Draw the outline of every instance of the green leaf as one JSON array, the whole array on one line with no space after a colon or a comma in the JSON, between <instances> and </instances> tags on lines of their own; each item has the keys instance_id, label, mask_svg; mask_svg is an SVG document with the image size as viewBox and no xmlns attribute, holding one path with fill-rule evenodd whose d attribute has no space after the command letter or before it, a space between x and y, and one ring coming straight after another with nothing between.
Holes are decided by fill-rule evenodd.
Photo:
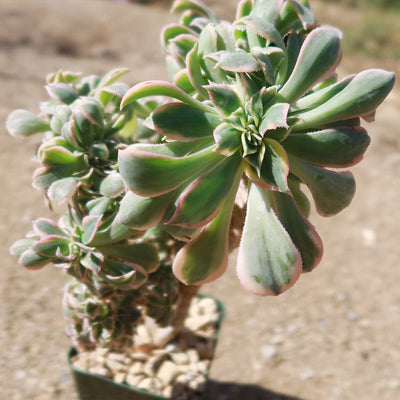
<instances>
[{"instance_id":1,"label":"green leaf","mask_svg":"<svg viewBox=\"0 0 400 400\"><path fill-rule=\"evenodd\" d=\"M10 113L7 119L6 124L6 128L12 136L29 136L36 133L41 133L50 130L49 122L45 121L36 115L26 110L18 109Z\"/></svg>"},{"instance_id":2,"label":"green leaf","mask_svg":"<svg viewBox=\"0 0 400 400\"><path fill-rule=\"evenodd\" d=\"M56 235L63 236L67 237L67 235L55 222L50 219L46 218L40 218L34 221L33 222L33 226L34 230L39 236Z\"/></svg>"},{"instance_id":3,"label":"green leaf","mask_svg":"<svg viewBox=\"0 0 400 400\"><path fill-rule=\"evenodd\" d=\"M272 190L278 190L284 192L288 192L287 179L289 171L289 165L287 156L285 151L279 143L272 139L264 139L265 147L265 152L259 174L253 166L249 166L246 172L249 178L256 183L264 188Z\"/></svg>"},{"instance_id":4,"label":"green leaf","mask_svg":"<svg viewBox=\"0 0 400 400\"><path fill-rule=\"evenodd\" d=\"M89 216L85 216L82 221L82 232L81 239L82 243L86 245L92 242L93 239L100 226L102 216L95 215L91 215Z\"/></svg>"},{"instance_id":5,"label":"green leaf","mask_svg":"<svg viewBox=\"0 0 400 400\"><path fill-rule=\"evenodd\" d=\"M237 6L236 11L236 15L235 20L238 20L248 15L249 15L253 8L253 1L251 0L240 0Z\"/></svg>"},{"instance_id":6,"label":"green leaf","mask_svg":"<svg viewBox=\"0 0 400 400\"><path fill-rule=\"evenodd\" d=\"M213 84L206 86L206 89L212 102L223 114L228 116L232 114L237 109L243 105L239 97L235 91L231 86L222 84Z\"/></svg>"},{"instance_id":7,"label":"green leaf","mask_svg":"<svg viewBox=\"0 0 400 400\"><path fill-rule=\"evenodd\" d=\"M114 286L121 290L129 290L136 289L142 285L147 279L147 274L143 272L138 265L125 262L121 262L113 260L106 258L99 273L99 277L110 283Z\"/></svg>"},{"instance_id":8,"label":"green leaf","mask_svg":"<svg viewBox=\"0 0 400 400\"><path fill-rule=\"evenodd\" d=\"M179 225L186 228L197 228L205 225L217 215L224 203L234 182L238 180L244 171L241 165L242 158L238 155L233 157L222 159L216 167L209 171L192 183L182 192L177 201L176 209L172 217L166 224Z\"/></svg>"},{"instance_id":9,"label":"green leaf","mask_svg":"<svg viewBox=\"0 0 400 400\"><path fill-rule=\"evenodd\" d=\"M294 157L290 157L289 160L291 172L298 177L301 181L307 185L311 192L317 207L317 211L324 216L329 216L337 214L349 205L355 193L355 182L353 176L350 172L335 172L313 165L305 163Z\"/></svg>"},{"instance_id":10,"label":"green leaf","mask_svg":"<svg viewBox=\"0 0 400 400\"><path fill-rule=\"evenodd\" d=\"M150 229L160 223L171 201L173 192L168 193L157 197L146 197L140 196L132 192L128 192L121 201L119 210L116 219L121 223L135 229L142 230Z\"/></svg>"},{"instance_id":11,"label":"green leaf","mask_svg":"<svg viewBox=\"0 0 400 400\"><path fill-rule=\"evenodd\" d=\"M138 265L143 268L146 273L152 273L158 268L159 264L159 259L157 249L152 245L148 243L132 243L130 244L114 244L111 246L100 246L99 249L105 256L111 257Z\"/></svg>"},{"instance_id":12,"label":"green leaf","mask_svg":"<svg viewBox=\"0 0 400 400\"><path fill-rule=\"evenodd\" d=\"M222 123L215 129L213 135L214 135L214 139L217 145L216 152L217 152L227 157L231 156L234 153L240 148L241 144L241 136L242 132L239 131L230 124L228 123Z\"/></svg>"},{"instance_id":13,"label":"green leaf","mask_svg":"<svg viewBox=\"0 0 400 400\"><path fill-rule=\"evenodd\" d=\"M181 69L174 77L173 82L176 86L184 91L189 94L194 94L195 90L191 83L189 78L187 69Z\"/></svg>"},{"instance_id":14,"label":"green leaf","mask_svg":"<svg viewBox=\"0 0 400 400\"><path fill-rule=\"evenodd\" d=\"M162 29L161 36L162 44L164 47L164 49L167 49L170 40L171 40L180 35L185 34L189 34L194 35L195 33L192 29L187 26L185 26L177 24L168 24Z\"/></svg>"},{"instance_id":15,"label":"green leaf","mask_svg":"<svg viewBox=\"0 0 400 400\"><path fill-rule=\"evenodd\" d=\"M119 173L114 172L106 176L101 182L99 190L102 195L113 198L117 197L123 193L124 191L124 183Z\"/></svg>"},{"instance_id":16,"label":"green leaf","mask_svg":"<svg viewBox=\"0 0 400 400\"><path fill-rule=\"evenodd\" d=\"M19 258L23 253L29 249L35 244L37 240L28 238L25 238L18 240L13 243L9 250L11 255L15 256Z\"/></svg>"},{"instance_id":17,"label":"green leaf","mask_svg":"<svg viewBox=\"0 0 400 400\"><path fill-rule=\"evenodd\" d=\"M231 52L225 52L215 53L213 55L209 55L209 57L215 58L217 62L216 67L222 69L226 71L235 72L243 72L241 73L260 71L261 67L256 58L250 54L243 51Z\"/></svg>"},{"instance_id":18,"label":"green leaf","mask_svg":"<svg viewBox=\"0 0 400 400\"><path fill-rule=\"evenodd\" d=\"M213 11L202 2L195 0L175 0L170 9L174 12L182 12L190 10L202 14L214 22L219 22Z\"/></svg>"},{"instance_id":19,"label":"green leaf","mask_svg":"<svg viewBox=\"0 0 400 400\"><path fill-rule=\"evenodd\" d=\"M51 146L47 147L41 147L39 150L39 156L41 161L43 165L50 166L56 166L68 164L73 164L78 163L80 158L82 157L80 153L75 154L71 152L65 148L60 146Z\"/></svg>"},{"instance_id":20,"label":"green leaf","mask_svg":"<svg viewBox=\"0 0 400 400\"><path fill-rule=\"evenodd\" d=\"M154 96L166 96L174 98L194 107L198 108L206 112L213 112L213 110L208 106L193 98L182 90L170 83L162 81L147 81L138 84L132 87L126 94L122 100L121 105L121 109L127 105L137 100L145 97Z\"/></svg>"},{"instance_id":21,"label":"green leaf","mask_svg":"<svg viewBox=\"0 0 400 400\"><path fill-rule=\"evenodd\" d=\"M127 68L116 68L107 72L101 79L98 85L98 92L101 91L104 87L109 86L116 81L122 76L126 74L131 71Z\"/></svg>"},{"instance_id":22,"label":"green leaf","mask_svg":"<svg viewBox=\"0 0 400 400\"><path fill-rule=\"evenodd\" d=\"M218 45L219 37L218 33L215 28L212 24L208 24L202 31L199 38L198 45L198 54L201 66L204 71L211 82L218 83L228 83L228 80L226 72L219 68L216 68L217 62L209 56L220 50L225 50Z\"/></svg>"},{"instance_id":23,"label":"green leaf","mask_svg":"<svg viewBox=\"0 0 400 400\"><path fill-rule=\"evenodd\" d=\"M292 109L305 110L315 108L326 102L345 88L351 81L355 75L351 75L338 82L328 86L312 92L299 99L292 107Z\"/></svg>"},{"instance_id":24,"label":"green leaf","mask_svg":"<svg viewBox=\"0 0 400 400\"><path fill-rule=\"evenodd\" d=\"M387 96L393 87L395 79L394 74L385 70L371 69L362 72L356 75L346 87L327 101L316 108L298 115L299 121L293 125L293 131L301 131L337 121L352 118L369 114L375 110Z\"/></svg>"},{"instance_id":25,"label":"green leaf","mask_svg":"<svg viewBox=\"0 0 400 400\"><path fill-rule=\"evenodd\" d=\"M170 191L176 188L197 174L215 164L223 156L213 151L215 147L208 147L195 153L182 157L175 157L158 154L151 152L151 146L147 152L146 146L140 145L133 145L119 152L118 158L121 176L130 189L137 194L145 196L156 196Z\"/></svg>"},{"instance_id":26,"label":"green leaf","mask_svg":"<svg viewBox=\"0 0 400 400\"><path fill-rule=\"evenodd\" d=\"M277 129L278 128L284 128L286 129L290 127L287 123L287 117L290 105L286 103L276 103L268 109L262 118L261 123L259 129L260 133L264 136L268 131Z\"/></svg>"},{"instance_id":27,"label":"green leaf","mask_svg":"<svg viewBox=\"0 0 400 400\"><path fill-rule=\"evenodd\" d=\"M70 243L69 239L64 236L56 235L49 235L44 237L35 243L31 248L34 251L40 255L46 257L58 257L58 253L64 254L68 254L69 250L69 243Z\"/></svg>"},{"instance_id":28,"label":"green leaf","mask_svg":"<svg viewBox=\"0 0 400 400\"><path fill-rule=\"evenodd\" d=\"M75 178L71 177L66 177L68 178L63 178L56 181L51 184L48 190L48 195L49 199L52 204L59 205L70 200L75 193L78 188L80 184L79 180Z\"/></svg>"},{"instance_id":29,"label":"green leaf","mask_svg":"<svg viewBox=\"0 0 400 400\"><path fill-rule=\"evenodd\" d=\"M250 28L260 36L265 39L269 40L270 42L274 44L285 51L286 47L284 41L281 35L274 25L266 19L259 16L255 16L255 12L248 17L243 18L242 21Z\"/></svg>"},{"instance_id":30,"label":"green leaf","mask_svg":"<svg viewBox=\"0 0 400 400\"><path fill-rule=\"evenodd\" d=\"M251 184L247 206L247 213L237 260L237 272L241 283L247 290L260 296L273 295L278 295L293 285L301 274L302 263L300 254L286 231L275 214L264 189L255 184Z\"/></svg>"},{"instance_id":31,"label":"green leaf","mask_svg":"<svg viewBox=\"0 0 400 400\"><path fill-rule=\"evenodd\" d=\"M90 251L92 252L85 253L80 259L80 263L83 267L92 271L97 275L100 271L103 263L104 261L104 255L97 251Z\"/></svg>"},{"instance_id":32,"label":"green leaf","mask_svg":"<svg viewBox=\"0 0 400 400\"><path fill-rule=\"evenodd\" d=\"M86 203L86 207L88 211L88 215L104 215L104 214L112 209L111 207L113 203L113 199L106 197L101 197L89 201Z\"/></svg>"},{"instance_id":33,"label":"green leaf","mask_svg":"<svg viewBox=\"0 0 400 400\"><path fill-rule=\"evenodd\" d=\"M250 16L254 16L270 22L274 22L282 6L283 2L282 0L258 0L254 2L254 6L253 10L250 14Z\"/></svg>"},{"instance_id":34,"label":"green leaf","mask_svg":"<svg viewBox=\"0 0 400 400\"><path fill-rule=\"evenodd\" d=\"M79 95L72 85L67 83L54 83L48 85L45 87L50 96L55 99L65 104L69 105L78 99Z\"/></svg>"},{"instance_id":35,"label":"green leaf","mask_svg":"<svg viewBox=\"0 0 400 400\"><path fill-rule=\"evenodd\" d=\"M370 139L365 129L358 127L338 127L335 128L301 134L293 134L288 136L282 143L283 146L288 153L307 162L324 166L335 167L343 167L353 165L360 161L370 142Z\"/></svg>"},{"instance_id":36,"label":"green leaf","mask_svg":"<svg viewBox=\"0 0 400 400\"><path fill-rule=\"evenodd\" d=\"M308 272L315 268L319 263L322 257L323 249L322 241L315 229L302 213L294 200L290 195L278 192L271 192L274 202L274 207L277 215L280 221L288 233L296 247L300 252L302 260L302 268L303 272Z\"/></svg>"},{"instance_id":37,"label":"green leaf","mask_svg":"<svg viewBox=\"0 0 400 400\"><path fill-rule=\"evenodd\" d=\"M319 81L333 72L339 62L341 52L339 35L337 30L325 27L321 27L314 30L308 35L303 44L295 66L288 80L279 92L284 97L288 103L292 103L300 97Z\"/></svg>"},{"instance_id":38,"label":"green leaf","mask_svg":"<svg viewBox=\"0 0 400 400\"><path fill-rule=\"evenodd\" d=\"M212 135L214 128L218 125L219 121L214 115L210 115L199 109L190 105L183 103L169 103L159 107L152 113L150 118L146 124L149 128L154 130L174 140L187 141L194 140Z\"/></svg>"},{"instance_id":39,"label":"green leaf","mask_svg":"<svg viewBox=\"0 0 400 400\"><path fill-rule=\"evenodd\" d=\"M198 46L196 43L192 50L187 54L186 61L187 68L188 72L188 76L192 85L197 91L199 95L199 99L203 98L204 99L208 98L206 90L202 87L208 84L208 80L203 76L199 60L198 51L197 53Z\"/></svg>"},{"instance_id":40,"label":"green leaf","mask_svg":"<svg viewBox=\"0 0 400 400\"><path fill-rule=\"evenodd\" d=\"M42 268L47 264L53 261L47 257L40 254L31 249L27 249L27 250L23 252L19 258L18 262L23 266L28 269L33 270L38 270Z\"/></svg>"},{"instance_id":41,"label":"green leaf","mask_svg":"<svg viewBox=\"0 0 400 400\"><path fill-rule=\"evenodd\" d=\"M240 173L232 186L225 203L221 210L202 233L183 247L176 255L173 264L173 271L176 277L186 284L203 284L217 279L224 273L228 265L229 243L229 229L233 206L240 180L241 175Z\"/></svg>"}]
</instances>

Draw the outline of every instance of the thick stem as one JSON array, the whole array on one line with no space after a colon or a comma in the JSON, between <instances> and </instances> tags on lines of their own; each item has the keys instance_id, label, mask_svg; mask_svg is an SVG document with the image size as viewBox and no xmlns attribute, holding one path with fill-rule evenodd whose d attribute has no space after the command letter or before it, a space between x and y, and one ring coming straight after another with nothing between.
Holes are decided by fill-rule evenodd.
<instances>
[{"instance_id":1,"label":"thick stem","mask_svg":"<svg viewBox=\"0 0 400 400\"><path fill-rule=\"evenodd\" d=\"M174 332L177 333L183 329L184 321L188 313L189 308L192 300L194 296L196 296L201 286L202 285L184 285L182 284L180 288L180 298L177 305L177 308L171 321L171 324L174 328Z\"/></svg>"}]
</instances>

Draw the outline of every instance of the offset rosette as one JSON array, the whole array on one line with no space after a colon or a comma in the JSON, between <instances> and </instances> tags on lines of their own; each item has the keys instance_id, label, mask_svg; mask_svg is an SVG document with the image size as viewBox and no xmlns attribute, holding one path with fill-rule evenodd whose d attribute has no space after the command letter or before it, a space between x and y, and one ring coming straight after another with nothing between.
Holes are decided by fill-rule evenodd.
<instances>
[{"instance_id":1,"label":"offset rosette","mask_svg":"<svg viewBox=\"0 0 400 400\"><path fill-rule=\"evenodd\" d=\"M360 125L360 117L370 120L377 107L389 93L394 83L394 74L381 70L368 70L337 82L334 72L341 55L339 30L328 27L311 28L316 25L308 7L293 1L240 1L236 21L232 24L219 22L207 11L199 12L200 3L196 1L177 1L177 9L188 9L193 17L183 19L193 30L191 39L187 38L187 52L181 52L173 83L154 81L138 84L127 92L121 103L122 108L148 96L168 96L172 101L154 109L144 124L165 138L165 143L154 145L135 144L119 152L119 172L131 192L124 197L117 219L122 223L139 230L159 224L176 238L187 242L176 256L173 267L176 276L187 284L205 283L222 275L227 265L229 227L236 195L241 181L248 187L247 213L238 255L238 272L240 280L247 289L259 295L279 294L294 283L302 272L313 270L322 257L322 241L308 220L310 205L302 190L306 185L311 193L319 213L326 216L336 214L349 205L355 190L354 178L350 172L341 170L360 161L369 143L367 132ZM164 32L170 39L166 43L182 44L176 27Z\"/></svg>"}]
</instances>

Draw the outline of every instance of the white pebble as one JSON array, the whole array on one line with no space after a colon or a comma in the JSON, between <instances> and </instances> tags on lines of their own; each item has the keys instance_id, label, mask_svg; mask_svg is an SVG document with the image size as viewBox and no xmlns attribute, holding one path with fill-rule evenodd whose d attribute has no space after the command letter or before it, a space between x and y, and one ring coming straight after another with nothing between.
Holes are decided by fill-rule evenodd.
<instances>
[{"instance_id":1,"label":"white pebble","mask_svg":"<svg viewBox=\"0 0 400 400\"><path fill-rule=\"evenodd\" d=\"M276 347L272 345L262 345L259 350L260 352L261 357L264 359L272 359L278 356L278 351Z\"/></svg>"}]
</instances>

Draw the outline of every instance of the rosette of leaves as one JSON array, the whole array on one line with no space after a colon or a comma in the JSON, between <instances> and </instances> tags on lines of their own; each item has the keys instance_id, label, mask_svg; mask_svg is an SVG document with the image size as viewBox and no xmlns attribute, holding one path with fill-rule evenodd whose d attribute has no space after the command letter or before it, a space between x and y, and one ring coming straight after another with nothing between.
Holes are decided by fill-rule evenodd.
<instances>
[{"instance_id":1,"label":"rosette of leaves","mask_svg":"<svg viewBox=\"0 0 400 400\"><path fill-rule=\"evenodd\" d=\"M237 270L240 280L246 289L259 295L279 294L294 284L302 272L311 271L320 261L322 254L322 241L308 219L310 204L303 190L306 186L311 193L319 213L325 216L335 215L349 205L356 189L353 175L344 169L360 161L369 143L367 132L360 125L360 117L372 121L375 110L394 86L394 74L373 68L337 81L335 72L341 56L340 31L330 27L316 27L312 29L304 21L314 21L306 2L284 1L240 1L234 24L217 22L196 0L177 1L177 9L190 10L183 29L190 27L194 32L171 32L167 44L176 69L173 83L154 81L138 84L128 91L122 101L122 108L148 96L168 96L173 100L155 109L144 124L165 137L165 143L156 145L134 144L119 153L120 172L131 192L124 198L125 206L120 211L120 221L136 229L143 229L159 223L174 236L187 242L175 257L173 268L177 278L188 284L199 284L211 281L224 273L227 265L229 227L234 203L240 181L248 187L247 212L238 255ZM142 210L139 217L134 210Z\"/></svg>"}]
</instances>

